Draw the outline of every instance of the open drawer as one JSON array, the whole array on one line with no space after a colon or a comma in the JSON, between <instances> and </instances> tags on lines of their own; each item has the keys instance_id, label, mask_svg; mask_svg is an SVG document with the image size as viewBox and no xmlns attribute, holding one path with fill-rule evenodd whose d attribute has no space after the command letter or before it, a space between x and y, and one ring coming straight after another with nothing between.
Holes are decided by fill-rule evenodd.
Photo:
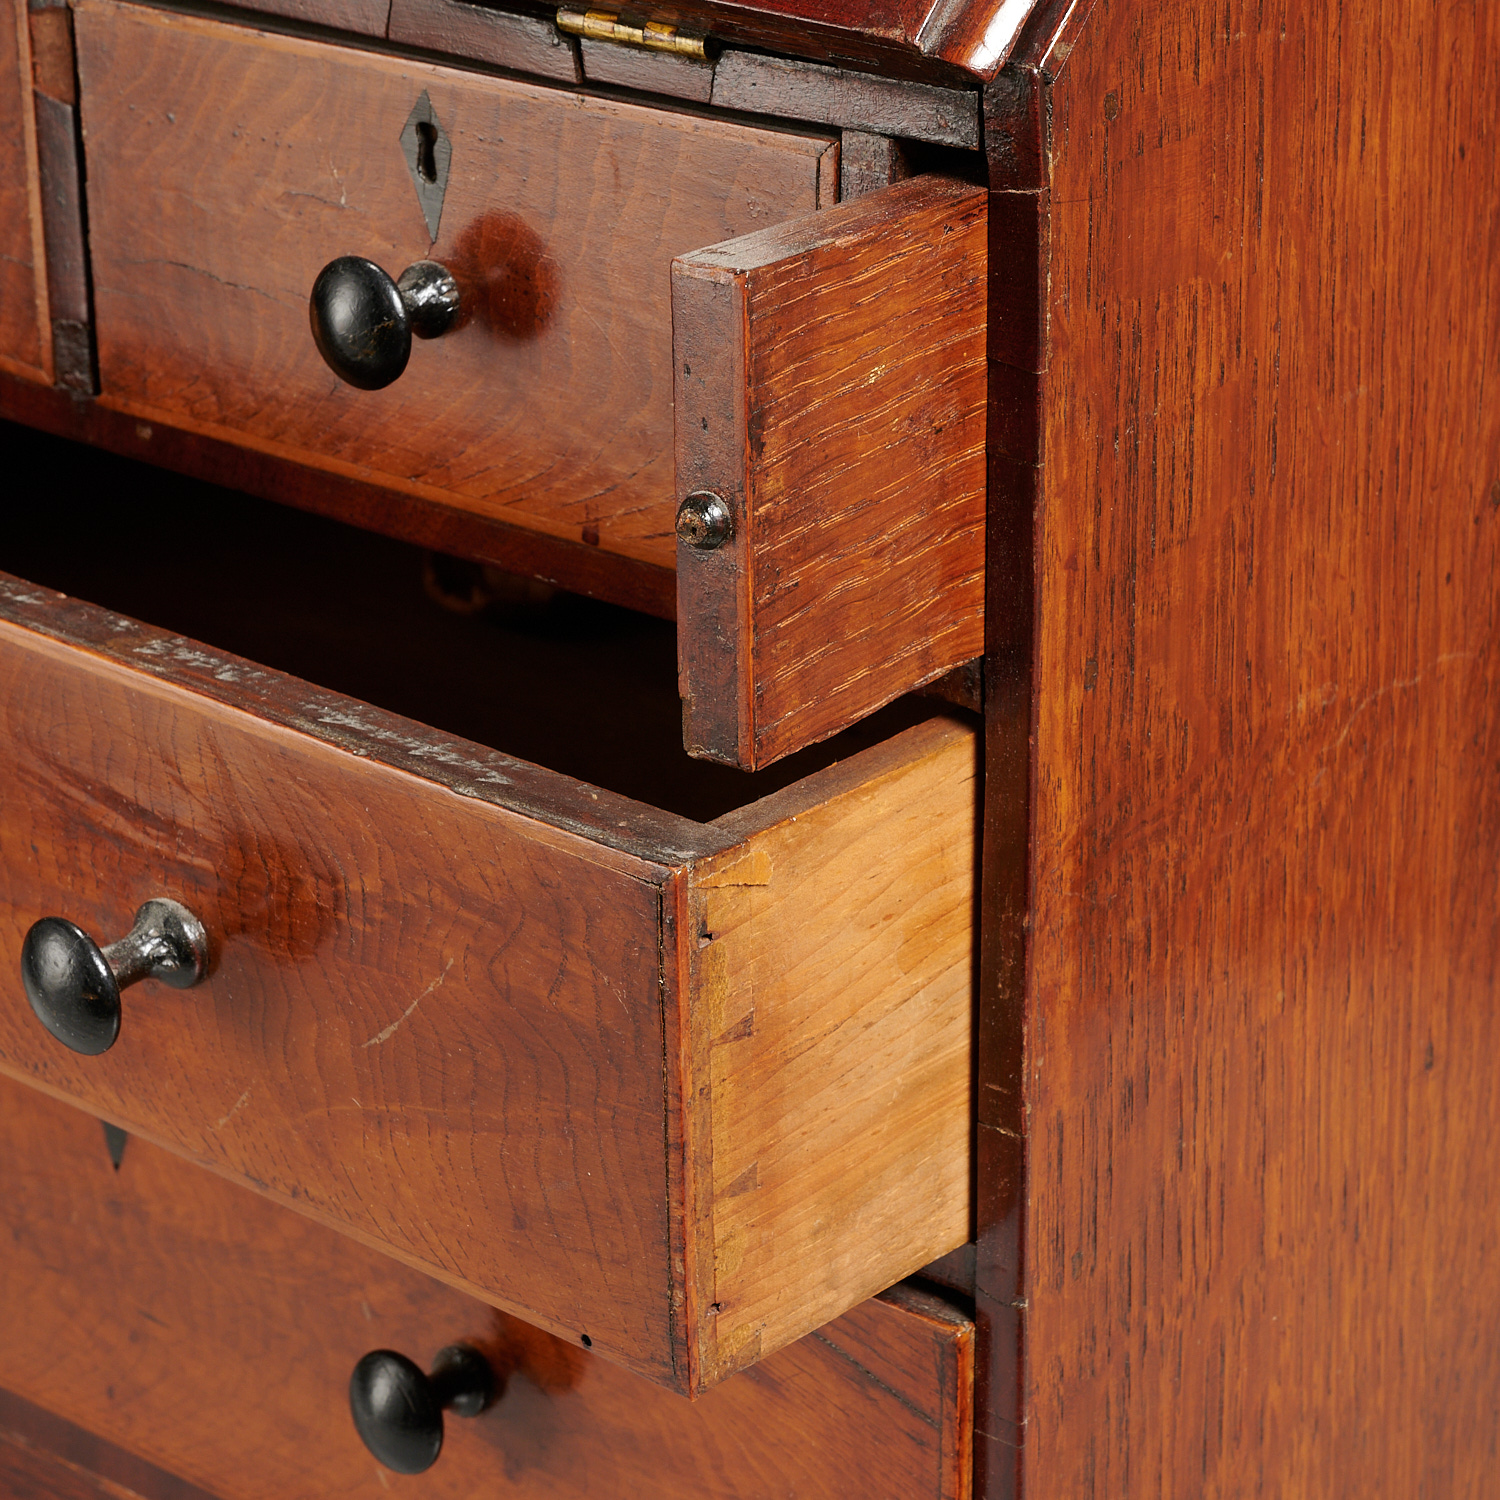
<instances>
[{"instance_id":1,"label":"open drawer","mask_svg":"<svg viewBox=\"0 0 1500 1500\"><path fill-rule=\"evenodd\" d=\"M0 586L0 882L0 1068L259 1189L482 1298L682 1391L695 1392L818 1326L968 1238L971 1002L976 743L967 724L934 718L708 823L662 811L9 577ZM206 981L179 992L149 980L125 992L119 1041L97 1057L68 1051L33 1016L17 972L25 933L43 915L68 918L101 944L121 938L146 900L183 902L206 926L213 958Z\"/></svg>"},{"instance_id":2,"label":"open drawer","mask_svg":"<svg viewBox=\"0 0 1500 1500\"><path fill-rule=\"evenodd\" d=\"M751 769L828 735L982 651L987 194L972 185L927 176L839 205L837 135L652 106L110 0L80 0L76 23L101 403L135 418L236 444L394 493L359 517L399 535L431 537L433 510L481 518L488 528L442 544L579 589L677 614L688 748ZM349 256L377 264L390 276L429 260L452 272L461 310L450 330L413 348L406 371L379 390L342 384L320 357L309 328L309 298L322 269ZM360 350L380 342L353 312Z\"/></svg>"}]
</instances>

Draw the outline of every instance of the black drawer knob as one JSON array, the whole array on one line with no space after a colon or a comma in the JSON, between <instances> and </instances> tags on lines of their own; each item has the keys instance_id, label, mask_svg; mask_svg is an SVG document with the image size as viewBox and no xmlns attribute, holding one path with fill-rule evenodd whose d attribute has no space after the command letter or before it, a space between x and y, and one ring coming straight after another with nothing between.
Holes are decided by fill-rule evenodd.
<instances>
[{"instance_id":1,"label":"black drawer knob","mask_svg":"<svg viewBox=\"0 0 1500 1500\"><path fill-rule=\"evenodd\" d=\"M699 491L688 495L677 509L675 527L677 538L695 549L706 551L716 549L733 538L732 514L724 499L710 491Z\"/></svg>"},{"instance_id":2,"label":"black drawer knob","mask_svg":"<svg viewBox=\"0 0 1500 1500\"><path fill-rule=\"evenodd\" d=\"M499 1383L488 1360L474 1347L457 1343L438 1351L430 1375L405 1356L389 1350L376 1350L361 1357L350 1379L349 1395L354 1424L368 1449L384 1467L401 1474L419 1474L435 1463L444 1442L443 1409L468 1417L480 1415L500 1394Z\"/></svg>"},{"instance_id":3,"label":"black drawer knob","mask_svg":"<svg viewBox=\"0 0 1500 1500\"><path fill-rule=\"evenodd\" d=\"M325 362L344 381L360 389L373 390L388 386L402 374L410 358L412 334L425 339L437 338L455 325L461 302L459 286L449 269L434 261L416 261L394 281L381 267L363 257L343 256L329 263L319 274L312 289L309 312L314 341Z\"/></svg>"},{"instance_id":4,"label":"black drawer knob","mask_svg":"<svg viewBox=\"0 0 1500 1500\"><path fill-rule=\"evenodd\" d=\"M118 1037L121 1021L121 990L145 978L156 978L176 988L189 988L205 977L209 966L209 945L204 926L190 910L173 900L157 899L146 902L137 912L128 935L103 949L74 923L59 917L44 917L31 926L24 940L21 958L23 985L34 1012L54 1037L76 1052L95 1056L108 1050Z\"/></svg>"}]
</instances>

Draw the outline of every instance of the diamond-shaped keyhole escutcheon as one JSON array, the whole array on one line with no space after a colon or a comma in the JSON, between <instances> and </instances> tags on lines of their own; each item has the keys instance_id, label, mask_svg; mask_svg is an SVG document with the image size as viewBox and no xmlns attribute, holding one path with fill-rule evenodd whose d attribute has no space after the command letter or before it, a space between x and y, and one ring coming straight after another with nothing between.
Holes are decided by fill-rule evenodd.
<instances>
[{"instance_id":1,"label":"diamond-shaped keyhole escutcheon","mask_svg":"<svg viewBox=\"0 0 1500 1500\"><path fill-rule=\"evenodd\" d=\"M400 136L401 147L412 178L431 241L437 240L452 154L451 141L439 122L428 93L424 89L413 107Z\"/></svg>"}]
</instances>

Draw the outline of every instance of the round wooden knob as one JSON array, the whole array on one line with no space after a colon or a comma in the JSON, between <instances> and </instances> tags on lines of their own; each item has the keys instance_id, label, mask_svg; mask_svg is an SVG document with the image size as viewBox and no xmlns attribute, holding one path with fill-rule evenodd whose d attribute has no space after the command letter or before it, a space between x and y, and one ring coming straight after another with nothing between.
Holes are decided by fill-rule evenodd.
<instances>
[{"instance_id":1,"label":"round wooden knob","mask_svg":"<svg viewBox=\"0 0 1500 1500\"><path fill-rule=\"evenodd\" d=\"M361 1357L350 1379L349 1396L354 1423L367 1448L384 1467L401 1474L418 1474L432 1466L441 1451L444 1435L443 1412L446 1408L461 1416L477 1416L499 1396L499 1385L491 1365L476 1348L457 1343L438 1352L429 1375L407 1357L394 1351L376 1350Z\"/></svg>"},{"instance_id":2,"label":"round wooden knob","mask_svg":"<svg viewBox=\"0 0 1500 1500\"><path fill-rule=\"evenodd\" d=\"M453 326L460 308L460 292L453 274L433 260L415 262L394 281L381 267L363 257L343 256L329 263L319 274L312 289L309 308L313 338L325 362L344 381L360 389L373 390L388 386L402 374L410 357L412 336L435 339Z\"/></svg>"},{"instance_id":3,"label":"round wooden knob","mask_svg":"<svg viewBox=\"0 0 1500 1500\"><path fill-rule=\"evenodd\" d=\"M147 901L137 913L127 936L103 949L70 920L45 916L30 928L24 940L21 958L23 985L34 1012L54 1037L76 1052L95 1056L108 1050L118 1037L121 1021L121 990L142 979L153 977L177 988L189 988L207 975L210 947L203 925L189 909L170 899Z\"/></svg>"}]
</instances>

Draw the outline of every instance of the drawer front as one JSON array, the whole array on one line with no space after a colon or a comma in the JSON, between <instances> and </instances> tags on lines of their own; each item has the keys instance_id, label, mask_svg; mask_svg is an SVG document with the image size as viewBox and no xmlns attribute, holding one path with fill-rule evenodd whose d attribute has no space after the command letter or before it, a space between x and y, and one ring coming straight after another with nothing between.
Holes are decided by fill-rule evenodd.
<instances>
[{"instance_id":1,"label":"drawer front","mask_svg":"<svg viewBox=\"0 0 1500 1500\"><path fill-rule=\"evenodd\" d=\"M294 1500L387 1495L394 1484L425 1496L596 1496L603 1500L863 1496L876 1500L955 1500L968 1494L973 1327L938 1301L904 1291L867 1303L691 1404L133 1138L114 1171L97 1120L7 1082L0 1082L0 1145L7 1163L1 1206L0 1298L9 1312L0 1354L0 1385L228 1500ZM345 1395L352 1366L370 1348L393 1347L424 1363L443 1343L473 1341L507 1379L502 1398L478 1419L447 1418L443 1454L421 1479L389 1479L359 1444Z\"/></svg>"},{"instance_id":2,"label":"drawer front","mask_svg":"<svg viewBox=\"0 0 1500 1500\"><path fill-rule=\"evenodd\" d=\"M837 195L835 140L676 113L144 9L86 0L76 14L102 399L129 412L224 436L647 562L674 562L670 259L677 254L814 210ZM392 273L431 256L451 266L476 290L474 319L458 332L416 347L405 375L382 391L345 387L322 362L309 335L308 296L322 266L342 255L366 256ZM402 131L424 96L441 131L426 167L447 177L434 240L402 146Z\"/></svg>"},{"instance_id":3,"label":"drawer front","mask_svg":"<svg viewBox=\"0 0 1500 1500\"><path fill-rule=\"evenodd\" d=\"M51 380L50 338L43 336L50 322L47 310L35 116L33 110L31 52L25 0L0 0L0 369L35 380Z\"/></svg>"},{"instance_id":4,"label":"drawer front","mask_svg":"<svg viewBox=\"0 0 1500 1500\"><path fill-rule=\"evenodd\" d=\"M710 825L668 815L12 579L0 585L0 776L19 793L0 800L0 946L10 978L0 1010L0 1069L88 1107L574 1341L682 1390L701 1389L811 1330L968 1238L975 736L966 727L936 719ZM126 992L120 1040L100 1057L71 1053L37 1024L17 979L24 933L42 915L67 916L104 943L124 935L139 905L160 896L186 903L205 924L216 953L208 980L183 992L148 981Z\"/></svg>"}]
</instances>

